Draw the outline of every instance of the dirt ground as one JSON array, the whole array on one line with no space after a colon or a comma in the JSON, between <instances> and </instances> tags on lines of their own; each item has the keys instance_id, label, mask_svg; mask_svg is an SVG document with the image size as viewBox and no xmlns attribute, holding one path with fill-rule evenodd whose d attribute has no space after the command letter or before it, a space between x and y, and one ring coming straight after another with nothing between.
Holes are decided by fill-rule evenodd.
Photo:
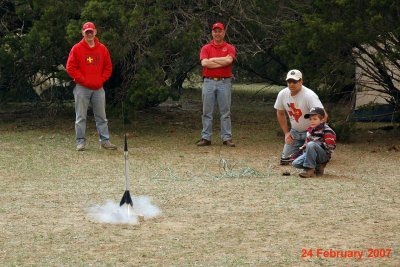
<instances>
[{"instance_id":1,"label":"dirt ground","mask_svg":"<svg viewBox=\"0 0 400 267\"><path fill-rule=\"evenodd\" d=\"M108 200L119 201L124 191L123 160L123 127L119 117L110 118L111 140L120 147L117 151L98 150L96 131L92 119L88 123L89 148L83 152L75 152L73 111L65 116L49 120L26 118L2 121L0 127L0 262L1 266L400 266L400 213L399 130L382 130L370 125L360 125L354 143L339 143L333 159L328 165L325 176L311 179L300 179L295 169L277 165L283 143L275 118L271 100L237 96L233 100L233 129L236 148L224 147L218 137L218 116L212 146L199 148L194 145L199 138L201 126L201 105L199 92L195 91L185 97L179 108L167 105L137 114L125 128L129 133L131 193L135 195L148 195L162 211L161 216L136 225L100 223L87 216L87 208L94 204L101 204ZM282 176L282 171L291 171L291 176Z\"/></svg>"}]
</instances>

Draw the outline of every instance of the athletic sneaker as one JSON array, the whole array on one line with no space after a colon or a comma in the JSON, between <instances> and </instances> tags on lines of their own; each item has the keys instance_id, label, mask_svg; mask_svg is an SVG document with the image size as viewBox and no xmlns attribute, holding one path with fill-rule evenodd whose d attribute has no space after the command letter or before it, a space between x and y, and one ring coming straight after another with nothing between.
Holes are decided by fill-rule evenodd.
<instances>
[{"instance_id":1,"label":"athletic sneaker","mask_svg":"<svg viewBox=\"0 0 400 267\"><path fill-rule=\"evenodd\" d=\"M76 150L79 151L84 151L86 146L86 143L81 143L77 145Z\"/></svg>"},{"instance_id":2,"label":"athletic sneaker","mask_svg":"<svg viewBox=\"0 0 400 267\"><path fill-rule=\"evenodd\" d=\"M281 158L280 161L280 165L290 165L293 161L294 160L290 157L286 158Z\"/></svg>"}]
</instances>

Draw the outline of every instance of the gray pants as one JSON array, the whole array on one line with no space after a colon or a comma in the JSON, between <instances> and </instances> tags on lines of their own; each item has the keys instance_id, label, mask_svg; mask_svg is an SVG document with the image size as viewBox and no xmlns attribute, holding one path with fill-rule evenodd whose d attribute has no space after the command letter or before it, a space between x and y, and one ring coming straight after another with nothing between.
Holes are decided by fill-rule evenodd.
<instances>
[{"instance_id":1,"label":"gray pants","mask_svg":"<svg viewBox=\"0 0 400 267\"><path fill-rule=\"evenodd\" d=\"M76 118L75 122L76 142L78 144L85 143L87 112L90 103L92 105L96 126L99 136L99 141L102 142L109 140L108 121L106 117L105 108L105 92L103 88L96 90L92 90L87 88L80 85L76 85L73 92L74 93L75 105Z\"/></svg>"},{"instance_id":2,"label":"gray pants","mask_svg":"<svg viewBox=\"0 0 400 267\"><path fill-rule=\"evenodd\" d=\"M231 114L230 110L231 104L231 78L216 81L214 80L205 78L203 84L202 90L203 110L202 120L203 128L201 134L203 139L211 141L212 131L213 114L215 103L218 103L218 105L220 116L220 126L221 124L220 136L223 141L230 140L232 139L231 121Z\"/></svg>"},{"instance_id":3,"label":"gray pants","mask_svg":"<svg viewBox=\"0 0 400 267\"><path fill-rule=\"evenodd\" d=\"M324 148L321 147L321 145L315 142L309 142L304 153L293 161L292 165L297 168L305 168L318 169L320 164L326 163L330 160L329 159L328 155Z\"/></svg>"}]
</instances>

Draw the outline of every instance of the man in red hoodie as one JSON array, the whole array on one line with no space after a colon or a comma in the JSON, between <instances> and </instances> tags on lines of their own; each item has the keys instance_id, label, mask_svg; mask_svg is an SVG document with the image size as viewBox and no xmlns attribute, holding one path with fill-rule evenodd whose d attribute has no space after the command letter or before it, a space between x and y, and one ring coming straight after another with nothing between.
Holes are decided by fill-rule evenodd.
<instances>
[{"instance_id":1,"label":"man in red hoodie","mask_svg":"<svg viewBox=\"0 0 400 267\"><path fill-rule=\"evenodd\" d=\"M212 126L214 106L216 102L218 103L220 118L220 126L221 124L220 134L223 144L229 147L236 147L232 140L231 121L231 89L232 67L235 57L236 51L234 46L224 41L225 33L225 26L218 22L213 24L212 31L213 40L208 44L204 45L201 49L200 56L200 61L203 68L202 72L204 81L202 89L203 111L202 120L203 128L201 134L201 139L196 146L206 146L211 145Z\"/></svg>"},{"instance_id":2,"label":"man in red hoodie","mask_svg":"<svg viewBox=\"0 0 400 267\"><path fill-rule=\"evenodd\" d=\"M86 139L86 123L88 107L91 103L93 111L100 142L102 148L113 150L118 148L109 141L108 122L105 111L105 93L103 85L110 77L112 72L112 63L108 49L100 42L96 36L97 32L95 25L91 22L85 22L82 27L82 31L83 39L72 47L67 62L66 71L76 84L73 93L74 93L76 117L75 123L76 139L76 150L81 151L85 150L87 144Z\"/></svg>"}]
</instances>

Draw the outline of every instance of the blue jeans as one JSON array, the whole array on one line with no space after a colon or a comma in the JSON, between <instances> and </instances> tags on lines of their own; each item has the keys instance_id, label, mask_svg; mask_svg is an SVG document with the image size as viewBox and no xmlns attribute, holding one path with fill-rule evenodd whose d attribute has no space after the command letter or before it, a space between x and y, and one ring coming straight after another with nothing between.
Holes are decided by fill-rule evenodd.
<instances>
[{"instance_id":1,"label":"blue jeans","mask_svg":"<svg viewBox=\"0 0 400 267\"><path fill-rule=\"evenodd\" d=\"M290 158L292 154L296 153L302 145L304 145L306 138L307 132L299 132L294 129L291 129L290 132L293 137L294 141L294 142L292 145L288 144L285 143L282 154L282 157L280 158L286 158L284 159Z\"/></svg>"},{"instance_id":2,"label":"blue jeans","mask_svg":"<svg viewBox=\"0 0 400 267\"><path fill-rule=\"evenodd\" d=\"M321 146L321 145L315 142L309 142L306 148L304 153L293 161L292 165L297 168L303 168L318 169L320 164L326 163L330 160L329 159L327 152Z\"/></svg>"},{"instance_id":3,"label":"blue jeans","mask_svg":"<svg viewBox=\"0 0 400 267\"><path fill-rule=\"evenodd\" d=\"M77 84L73 91L75 102L75 108L76 116L75 125L76 139L76 143L79 144L85 143L86 139L85 137L86 131L87 111L90 103L92 106L97 130L99 134L99 141L102 142L109 140L108 121L106 117L105 108L105 92L103 88L96 90L92 90Z\"/></svg>"},{"instance_id":4,"label":"blue jeans","mask_svg":"<svg viewBox=\"0 0 400 267\"><path fill-rule=\"evenodd\" d=\"M232 140L231 121L231 114L230 110L231 104L231 78L216 81L211 79L205 78L203 84L202 91L203 109L202 122L203 128L201 134L203 139L211 141L212 132L212 128L213 114L215 104L217 101L220 114L220 123L221 127L220 136L223 141Z\"/></svg>"}]
</instances>

